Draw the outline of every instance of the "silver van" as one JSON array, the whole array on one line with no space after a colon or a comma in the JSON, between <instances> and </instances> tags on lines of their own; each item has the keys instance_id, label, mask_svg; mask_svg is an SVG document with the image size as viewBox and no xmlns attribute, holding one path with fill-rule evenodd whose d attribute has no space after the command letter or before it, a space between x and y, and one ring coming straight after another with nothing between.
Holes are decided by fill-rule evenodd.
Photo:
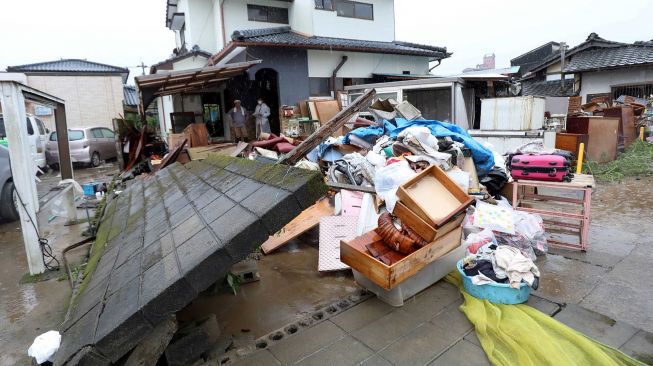
<instances>
[{"instance_id":1,"label":"silver van","mask_svg":"<svg viewBox=\"0 0 653 366\"><path fill-rule=\"evenodd\" d=\"M81 127L68 129L68 135L70 150L70 155L72 163L80 163L87 164L93 167L99 166L103 160L109 160L117 157L117 152L115 142L115 133L110 129L103 127ZM59 155L56 132L52 132L50 135L46 145L46 158L49 166L53 168L58 168L59 162Z\"/></svg>"}]
</instances>

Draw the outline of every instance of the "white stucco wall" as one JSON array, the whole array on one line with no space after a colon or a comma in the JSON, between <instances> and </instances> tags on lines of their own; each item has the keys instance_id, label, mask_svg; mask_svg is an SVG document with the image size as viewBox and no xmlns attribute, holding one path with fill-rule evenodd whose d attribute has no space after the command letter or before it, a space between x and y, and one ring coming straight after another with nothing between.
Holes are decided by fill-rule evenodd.
<instances>
[{"instance_id":1,"label":"white stucco wall","mask_svg":"<svg viewBox=\"0 0 653 366\"><path fill-rule=\"evenodd\" d=\"M582 73L582 77L580 94L583 98L583 102L587 102L587 94L606 93L611 91L611 86L626 84L632 84L649 83L653 82L653 66L643 66L641 67L633 67L621 69L610 70L595 72L588 72Z\"/></svg>"},{"instance_id":2,"label":"white stucco wall","mask_svg":"<svg viewBox=\"0 0 653 366\"><path fill-rule=\"evenodd\" d=\"M27 82L29 86L65 100L67 126L71 127L94 126L101 126L113 129L112 124L113 118L118 118L123 112L123 86L121 76L82 76L28 75ZM54 130L54 116L44 116L43 121L50 130Z\"/></svg>"},{"instance_id":3,"label":"white stucco wall","mask_svg":"<svg viewBox=\"0 0 653 366\"><path fill-rule=\"evenodd\" d=\"M373 4L373 12L374 20L369 20L359 19L337 16L337 11L313 10L313 31L314 35L321 36L366 40L385 41L395 41L394 0L357 0L357 1Z\"/></svg>"},{"instance_id":4,"label":"white stucco wall","mask_svg":"<svg viewBox=\"0 0 653 366\"><path fill-rule=\"evenodd\" d=\"M167 137L168 130L170 130L172 125L170 118L170 113L175 111L173 109L172 96L163 96L157 98L157 105L160 128L161 134L163 138Z\"/></svg>"},{"instance_id":5,"label":"white stucco wall","mask_svg":"<svg viewBox=\"0 0 653 366\"><path fill-rule=\"evenodd\" d=\"M184 70L204 67L207 65L208 59L202 56L196 56L194 57L189 57L181 60L177 62L173 63L173 70L177 71L178 70Z\"/></svg>"},{"instance_id":6,"label":"white stucco wall","mask_svg":"<svg viewBox=\"0 0 653 366\"><path fill-rule=\"evenodd\" d=\"M365 53L349 52L334 52L323 50L308 50L308 63L309 77L330 77L334 69L341 60L343 55L347 55L348 59L338 73L337 77L354 78L364 78L371 77L371 73L392 74L401 74L404 70L408 71L412 74L426 74L428 71L428 57Z\"/></svg>"},{"instance_id":7,"label":"white stucco wall","mask_svg":"<svg viewBox=\"0 0 653 366\"><path fill-rule=\"evenodd\" d=\"M313 12L316 12L314 0L295 0L289 12L289 19L292 29L303 34L309 35L313 35Z\"/></svg>"}]
</instances>

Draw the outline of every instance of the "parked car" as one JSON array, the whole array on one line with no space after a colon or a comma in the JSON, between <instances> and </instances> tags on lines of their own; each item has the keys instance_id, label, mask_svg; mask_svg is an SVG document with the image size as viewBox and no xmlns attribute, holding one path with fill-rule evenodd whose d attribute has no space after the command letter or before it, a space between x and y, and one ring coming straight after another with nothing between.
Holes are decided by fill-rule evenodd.
<instances>
[{"instance_id":1,"label":"parked car","mask_svg":"<svg viewBox=\"0 0 653 366\"><path fill-rule=\"evenodd\" d=\"M7 148L3 146L0 146L0 217L12 221L18 220L19 216L14 196L14 187L9 157L9 152Z\"/></svg>"},{"instance_id":2,"label":"parked car","mask_svg":"<svg viewBox=\"0 0 653 366\"><path fill-rule=\"evenodd\" d=\"M99 166L102 161L117 158L117 153L115 143L115 133L106 127L82 127L68 129L68 135L71 159L73 163L83 163L95 167ZM57 139L57 133L52 131L46 144L46 150L47 164L53 168L58 168L59 162L59 155Z\"/></svg>"},{"instance_id":3,"label":"parked car","mask_svg":"<svg viewBox=\"0 0 653 366\"><path fill-rule=\"evenodd\" d=\"M45 127L44 123L38 118L30 114L27 114L26 119L26 125L30 147L34 161L37 163L38 167L44 170L47 168L47 163L45 151L45 146L49 132ZM0 113L0 140L4 140L0 144L6 147L8 146L8 142L6 139L6 131L3 117Z\"/></svg>"}]
</instances>

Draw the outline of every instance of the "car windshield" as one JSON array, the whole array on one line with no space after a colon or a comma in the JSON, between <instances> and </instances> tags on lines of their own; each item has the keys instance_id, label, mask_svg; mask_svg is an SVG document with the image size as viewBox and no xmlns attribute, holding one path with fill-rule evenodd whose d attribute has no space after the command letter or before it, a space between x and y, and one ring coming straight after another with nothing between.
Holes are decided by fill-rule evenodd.
<instances>
[{"instance_id":1,"label":"car windshield","mask_svg":"<svg viewBox=\"0 0 653 366\"><path fill-rule=\"evenodd\" d=\"M81 130L69 130L68 133L68 137L69 141L78 141L83 139L84 137L84 132ZM50 135L50 141L57 141L57 134L58 133L54 132Z\"/></svg>"}]
</instances>

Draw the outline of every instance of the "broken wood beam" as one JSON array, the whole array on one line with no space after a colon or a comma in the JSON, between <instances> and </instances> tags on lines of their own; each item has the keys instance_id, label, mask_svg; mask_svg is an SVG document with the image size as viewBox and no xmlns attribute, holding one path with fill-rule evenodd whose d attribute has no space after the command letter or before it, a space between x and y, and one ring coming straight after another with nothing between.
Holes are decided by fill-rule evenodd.
<instances>
[{"instance_id":1,"label":"broken wood beam","mask_svg":"<svg viewBox=\"0 0 653 366\"><path fill-rule=\"evenodd\" d=\"M296 238L305 232L318 225L321 217L334 215L334 208L330 204L328 198L324 198L305 210L298 216L286 225L277 233L269 237L267 241L260 246L262 250L266 255L286 244L291 240Z\"/></svg>"},{"instance_id":2,"label":"broken wood beam","mask_svg":"<svg viewBox=\"0 0 653 366\"><path fill-rule=\"evenodd\" d=\"M369 106L376 95L375 88L368 91L353 102L346 108L338 113L332 118L318 129L299 145L279 159L277 163L282 163L292 165L296 163L323 141L334 134L338 130L356 114Z\"/></svg>"}]
</instances>

